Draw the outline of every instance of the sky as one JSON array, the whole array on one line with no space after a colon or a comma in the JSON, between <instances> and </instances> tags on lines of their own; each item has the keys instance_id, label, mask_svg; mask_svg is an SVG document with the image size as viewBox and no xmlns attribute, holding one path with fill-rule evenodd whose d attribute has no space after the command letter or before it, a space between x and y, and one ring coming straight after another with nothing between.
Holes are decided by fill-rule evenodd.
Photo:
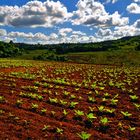
<instances>
[{"instance_id":1,"label":"sky","mask_svg":"<svg viewBox=\"0 0 140 140\"><path fill-rule=\"evenodd\" d=\"M133 36L140 35L140 0L0 0L0 41L4 41L9 42L11 39L14 42L20 42L36 44L38 43L43 44L73 43L98 42L106 40L118 39L127 36Z\"/></svg>"}]
</instances>

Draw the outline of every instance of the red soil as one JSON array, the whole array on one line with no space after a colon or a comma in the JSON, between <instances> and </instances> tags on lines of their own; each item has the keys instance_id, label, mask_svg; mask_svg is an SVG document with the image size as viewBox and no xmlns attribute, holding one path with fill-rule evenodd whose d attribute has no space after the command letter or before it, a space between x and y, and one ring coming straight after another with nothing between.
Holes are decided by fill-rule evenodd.
<instances>
[{"instance_id":1,"label":"red soil","mask_svg":"<svg viewBox=\"0 0 140 140\"><path fill-rule=\"evenodd\" d=\"M45 139L54 140L58 139L61 140L78 140L81 138L76 134L84 131L91 134L90 140L103 140L140 140L140 111L135 107L130 99L127 91L123 91L119 88L106 85L104 90L99 90L100 95L95 95L95 91L89 87L86 87L82 84L80 88L76 90L79 86L72 84L69 85L65 84L57 84L53 81L49 81L49 78L66 78L70 80L70 81L74 80L81 84L84 78L87 78L91 68L91 70L95 69L95 75L90 75L91 83L95 82L94 76L98 77L98 82L105 81L107 82L111 77L102 71L107 68L108 69L115 69L115 66L104 66L96 65L98 66L89 65L73 64L57 63L47 64L46 62L46 66L43 66L44 70L40 67L28 68L21 67L9 68L0 68L0 73L2 73L0 76L0 96L4 96L5 101L0 103L0 110L3 110L4 112L0 114L0 140L41 140ZM93 112L97 118L88 127L86 115L81 118L82 119L75 118L74 110L82 110L86 114L90 113L89 106L95 109ZM25 79L20 77L18 78L9 74L12 72L21 72L26 73L27 69L31 74L36 74L36 79ZM118 99L119 100L117 106L111 106L109 100L105 103L102 102L102 98L104 93L108 92L110 95L109 99L113 98L117 94L119 94ZM138 80L136 84L134 79L132 77L132 85L125 84L127 89L131 89L138 88L133 92L140 98L140 76L138 76ZM20 92L24 92L29 93L29 92L36 93L43 96L43 100L40 101L35 99L28 98L24 98L20 96ZM45 87L42 85L38 86L38 90L32 91L23 88L23 86L34 86L34 81L38 81L41 83L47 83L53 86L51 87ZM98 107L103 105L107 108L112 109L116 109L114 114L112 115L105 113L99 113ZM110 122L106 130L104 131L101 126L100 121L100 117L108 117ZM61 99L68 102L66 105L60 105L59 103L53 104L49 102L49 97L54 98ZM122 70L117 76L116 80L119 82L124 80L128 77L125 72L125 76ZM90 103L88 100L88 92L92 92L92 97L95 97L96 101L95 103ZM120 111L127 111L133 115L129 118L124 118ZM63 93L64 91L71 92L69 93L75 95L76 98L72 99L68 96L67 98ZM31 103L35 103L39 105L39 107L36 111L31 110ZM74 109L69 107L70 102L80 102ZM17 99L22 99L23 103L21 107L17 107L16 104ZM62 135L56 132L57 127L63 129ZM63 112L64 108L68 112L68 116L64 117ZM50 125L47 131L43 131L42 129L46 125ZM48 110L43 115L40 110L44 108ZM137 128L133 131L128 130L129 126ZM59 70L64 70L65 73L57 71ZM140 104L140 99L135 103ZM119 126L119 122L121 122L123 126ZM46 82L42 81L45 76ZM47 93L43 93L44 88ZM56 111L53 116L52 111ZM81 95L82 99L78 99ZM50 90L52 94L48 93Z\"/></svg>"}]
</instances>

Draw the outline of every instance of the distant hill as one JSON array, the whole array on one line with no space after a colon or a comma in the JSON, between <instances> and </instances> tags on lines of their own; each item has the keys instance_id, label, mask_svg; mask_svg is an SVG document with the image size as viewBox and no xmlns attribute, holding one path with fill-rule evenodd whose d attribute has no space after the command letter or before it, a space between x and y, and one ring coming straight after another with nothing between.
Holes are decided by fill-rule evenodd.
<instances>
[{"instance_id":1,"label":"distant hill","mask_svg":"<svg viewBox=\"0 0 140 140\"><path fill-rule=\"evenodd\" d=\"M55 44L48 44L44 45L40 44L33 44L17 43L13 43L12 41L8 43L2 42L0 42L0 57L11 57L15 59L28 59L43 60L64 61L81 63L112 64L128 64L140 64L140 50L140 36L134 36L132 37L125 37L117 40L113 40L94 43L75 43L69 44L71 43Z\"/></svg>"}]
</instances>

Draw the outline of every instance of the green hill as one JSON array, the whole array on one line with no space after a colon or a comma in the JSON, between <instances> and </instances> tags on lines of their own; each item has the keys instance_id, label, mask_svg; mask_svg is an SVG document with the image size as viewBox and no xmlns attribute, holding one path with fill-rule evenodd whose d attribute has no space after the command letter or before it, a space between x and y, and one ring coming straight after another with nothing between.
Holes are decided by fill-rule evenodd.
<instances>
[{"instance_id":1,"label":"green hill","mask_svg":"<svg viewBox=\"0 0 140 140\"><path fill-rule=\"evenodd\" d=\"M0 57L9 57L15 59L22 59L33 60L31 59L40 60L47 60L60 61L64 61L80 63L84 63L103 64L119 64L136 65L140 65L140 36L134 36L132 37L126 37L116 40L106 41L95 43L87 43L67 44L69 43L63 44L56 44L52 45L46 44L47 45L35 44L37 45L31 44L17 43L9 42L11 43L0 42Z\"/></svg>"}]
</instances>

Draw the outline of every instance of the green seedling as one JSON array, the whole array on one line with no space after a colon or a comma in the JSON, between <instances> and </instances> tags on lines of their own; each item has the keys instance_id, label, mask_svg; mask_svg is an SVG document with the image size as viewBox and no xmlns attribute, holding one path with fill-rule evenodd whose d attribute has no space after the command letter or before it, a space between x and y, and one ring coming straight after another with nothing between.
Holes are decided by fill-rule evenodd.
<instances>
[{"instance_id":1,"label":"green seedling","mask_svg":"<svg viewBox=\"0 0 140 140\"><path fill-rule=\"evenodd\" d=\"M35 104L33 103L32 102L31 107L33 110L37 110L39 106L37 105L39 104Z\"/></svg>"},{"instance_id":2,"label":"green seedling","mask_svg":"<svg viewBox=\"0 0 140 140\"><path fill-rule=\"evenodd\" d=\"M19 107L23 104L23 100L22 99L18 99L16 102L16 106Z\"/></svg>"},{"instance_id":3,"label":"green seedling","mask_svg":"<svg viewBox=\"0 0 140 140\"><path fill-rule=\"evenodd\" d=\"M140 104L133 103L135 107L139 110L140 110Z\"/></svg>"},{"instance_id":4,"label":"green seedling","mask_svg":"<svg viewBox=\"0 0 140 140\"><path fill-rule=\"evenodd\" d=\"M81 139L82 140L88 140L91 136L92 135L83 131L81 133L77 133L77 134Z\"/></svg>"},{"instance_id":5,"label":"green seedling","mask_svg":"<svg viewBox=\"0 0 140 140\"><path fill-rule=\"evenodd\" d=\"M56 113L55 111L51 111L51 115L54 117Z\"/></svg>"},{"instance_id":6,"label":"green seedling","mask_svg":"<svg viewBox=\"0 0 140 140\"><path fill-rule=\"evenodd\" d=\"M91 122L95 119L98 118L92 113L90 113L86 115L88 120Z\"/></svg>"},{"instance_id":7,"label":"green seedling","mask_svg":"<svg viewBox=\"0 0 140 140\"><path fill-rule=\"evenodd\" d=\"M104 97L107 98L111 97L110 96L109 93L105 92L107 93L104 93Z\"/></svg>"},{"instance_id":8,"label":"green seedling","mask_svg":"<svg viewBox=\"0 0 140 140\"><path fill-rule=\"evenodd\" d=\"M103 112L105 108L104 106L100 106L98 107L97 107L99 111L99 112Z\"/></svg>"},{"instance_id":9,"label":"green seedling","mask_svg":"<svg viewBox=\"0 0 140 140\"><path fill-rule=\"evenodd\" d=\"M75 111L75 115L78 116L84 116L84 112L79 110L73 110Z\"/></svg>"},{"instance_id":10,"label":"green seedling","mask_svg":"<svg viewBox=\"0 0 140 140\"><path fill-rule=\"evenodd\" d=\"M63 94L65 95L63 96L68 96L70 93L66 91L65 90Z\"/></svg>"},{"instance_id":11,"label":"green seedling","mask_svg":"<svg viewBox=\"0 0 140 140\"><path fill-rule=\"evenodd\" d=\"M67 102L63 100L60 100L60 104L64 106L68 103Z\"/></svg>"},{"instance_id":12,"label":"green seedling","mask_svg":"<svg viewBox=\"0 0 140 140\"><path fill-rule=\"evenodd\" d=\"M75 108L75 106L79 103L77 102L71 102L70 104L70 108Z\"/></svg>"},{"instance_id":13,"label":"green seedling","mask_svg":"<svg viewBox=\"0 0 140 140\"><path fill-rule=\"evenodd\" d=\"M136 130L136 128L134 127L129 126L128 130L131 131L131 132Z\"/></svg>"},{"instance_id":14,"label":"green seedling","mask_svg":"<svg viewBox=\"0 0 140 140\"><path fill-rule=\"evenodd\" d=\"M128 117L132 116L132 114L126 111L126 112L121 111L121 113L122 113L124 117L128 118Z\"/></svg>"},{"instance_id":15,"label":"green seedling","mask_svg":"<svg viewBox=\"0 0 140 140\"><path fill-rule=\"evenodd\" d=\"M49 125L44 125L44 128L43 126L42 131L44 131L48 130L48 128L52 127Z\"/></svg>"},{"instance_id":16,"label":"green seedling","mask_svg":"<svg viewBox=\"0 0 140 140\"><path fill-rule=\"evenodd\" d=\"M47 110L48 109L42 109L41 112L43 114L45 114Z\"/></svg>"},{"instance_id":17,"label":"green seedling","mask_svg":"<svg viewBox=\"0 0 140 140\"><path fill-rule=\"evenodd\" d=\"M57 127L56 129L56 133L61 134L63 134L63 129Z\"/></svg>"},{"instance_id":18,"label":"green seedling","mask_svg":"<svg viewBox=\"0 0 140 140\"><path fill-rule=\"evenodd\" d=\"M103 125L107 125L109 122L107 117L102 118L100 119L100 123Z\"/></svg>"},{"instance_id":19,"label":"green seedling","mask_svg":"<svg viewBox=\"0 0 140 140\"><path fill-rule=\"evenodd\" d=\"M106 112L111 114L115 112L115 109L105 109L105 113Z\"/></svg>"},{"instance_id":20,"label":"green seedling","mask_svg":"<svg viewBox=\"0 0 140 140\"><path fill-rule=\"evenodd\" d=\"M72 94L71 96L70 94L70 99L75 99L76 97L76 96Z\"/></svg>"},{"instance_id":21,"label":"green seedling","mask_svg":"<svg viewBox=\"0 0 140 140\"><path fill-rule=\"evenodd\" d=\"M88 101L92 103L96 102L96 99L93 97L88 97Z\"/></svg>"},{"instance_id":22,"label":"green seedling","mask_svg":"<svg viewBox=\"0 0 140 140\"><path fill-rule=\"evenodd\" d=\"M6 112L0 109L0 115L4 114Z\"/></svg>"},{"instance_id":23,"label":"green seedling","mask_svg":"<svg viewBox=\"0 0 140 140\"><path fill-rule=\"evenodd\" d=\"M63 113L65 117L66 115L67 117L68 113L64 108Z\"/></svg>"},{"instance_id":24,"label":"green seedling","mask_svg":"<svg viewBox=\"0 0 140 140\"><path fill-rule=\"evenodd\" d=\"M115 98L111 99L111 105L117 105L118 101L118 99L113 99Z\"/></svg>"},{"instance_id":25,"label":"green seedling","mask_svg":"<svg viewBox=\"0 0 140 140\"><path fill-rule=\"evenodd\" d=\"M89 105L89 108L90 112L94 112L95 108L96 107L90 107Z\"/></svg>"},{"instance_id":26,"label":"green seedling","mask_svg":"<svg viewBox=\"0 0 140 140\"><path fill-rule=\"evenodd\" d=\"M0 103L5 103L6 101L4 96L0 96Z\"/></svg>"},{"instance_id":27,"label":"green seedling","mask_svg":"<svg viewBox=\"0 0 140 140\"><path fill-rule=\"evenodd\" d=\"M58 103L58 99L56 98L50 98L49 96L49 102L52 103Z\"/></svg>"},{"instance_id":28,"label":"green seedling","mask_svg":"<svg viewBox=\"0 0 140 140\"><path fill-rule=\"evenodd\" d=\"M138 96L134 95L131 95L129 96L133 102L138 100Z\"/></svg>"}]
</instances>

